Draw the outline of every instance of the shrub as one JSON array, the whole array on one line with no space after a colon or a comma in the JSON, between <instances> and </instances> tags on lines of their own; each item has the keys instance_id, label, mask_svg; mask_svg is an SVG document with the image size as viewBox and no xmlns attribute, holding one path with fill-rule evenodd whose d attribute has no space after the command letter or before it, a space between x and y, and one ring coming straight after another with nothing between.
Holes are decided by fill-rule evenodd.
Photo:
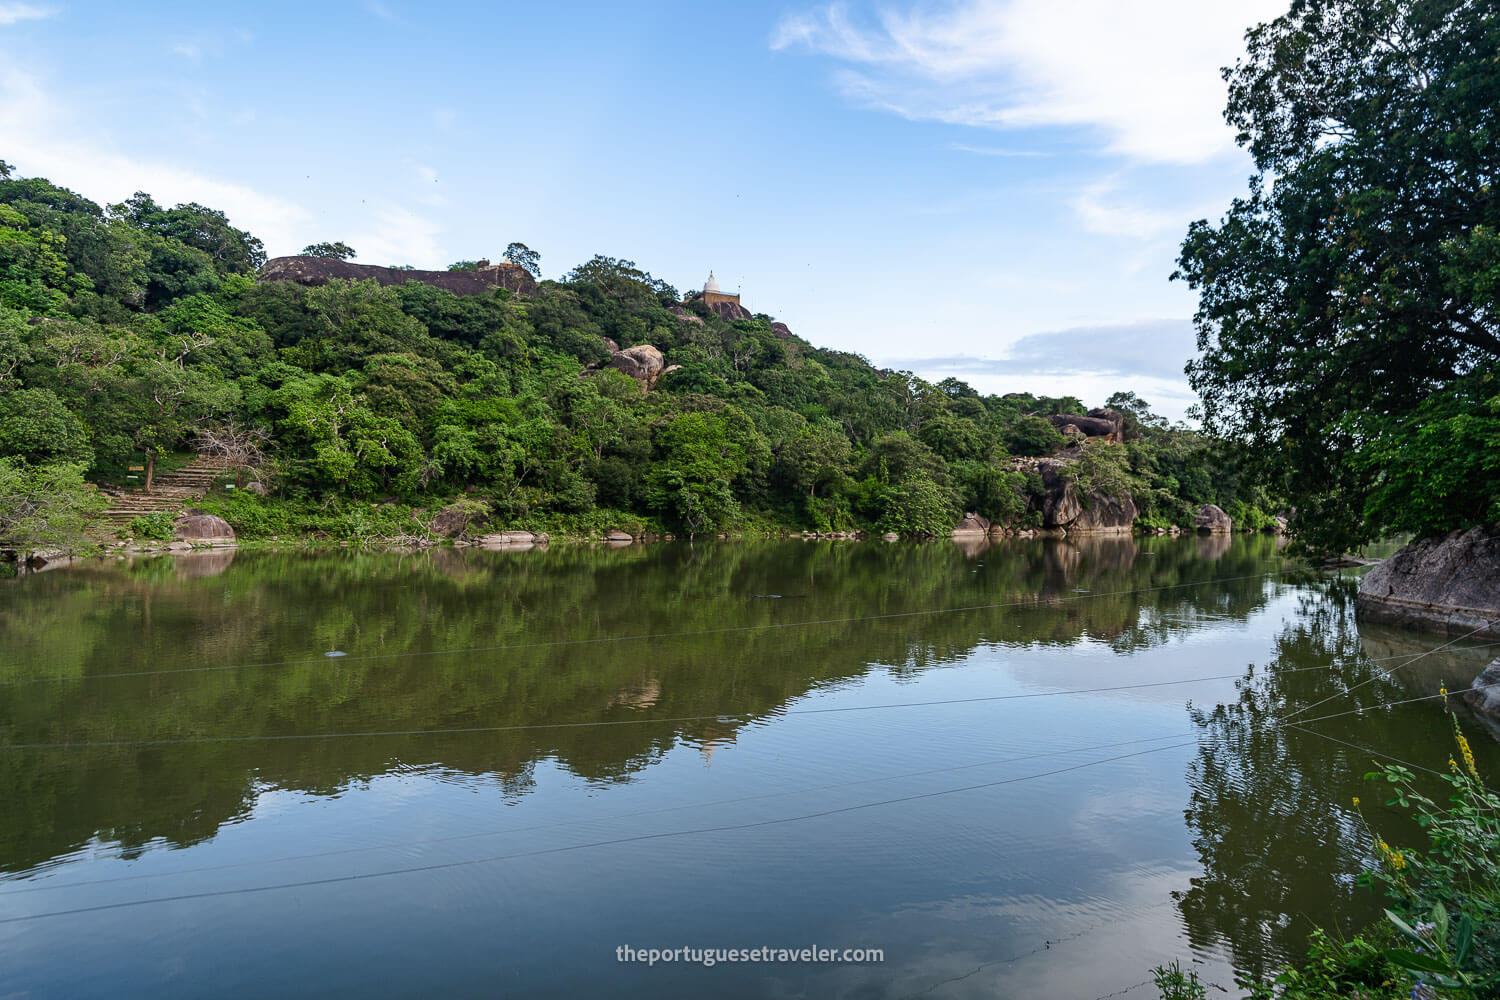
<instances>
[{"instance_id":1,"label":"shrub","mask_svg":"<svg viewBox=\"0 0 1500 1000\"><path fill-rule=\"evenodd\" d=\"M169 541L175 537L175 518L172 513L165 511L156 511L150 513L138 515L129 522L126 528L126 534L134 538Z\"/></svg>"}]
</instances>

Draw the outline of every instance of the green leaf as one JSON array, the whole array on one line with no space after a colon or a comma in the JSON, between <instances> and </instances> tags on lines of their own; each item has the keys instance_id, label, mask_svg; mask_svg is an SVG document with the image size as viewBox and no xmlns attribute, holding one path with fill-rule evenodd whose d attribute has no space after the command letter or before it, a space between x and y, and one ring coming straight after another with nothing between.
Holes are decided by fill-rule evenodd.
<instances>
[{"instance_id":1,"label":"green leaf","mask_svg":"<svg viewBox=\"0 0 1500 1000\"><path fill-rule=\"evenodd\" d=\"M1399 966L1409 971L1433 973L1446 975L1449 971L1449 966L1433 957L1401 949L1393 949L1386 952L1387 959Z\"/></svg>"},{"instance_id":2,"label":"green leaf","mask_svg":"<svg viewBox=\"0 0 1500 1000\"><path fill-rule=\"evenodd\" d=\"M1389 909L1385 909L1385 914L1392 923L1401 933L1415 941L1422 942L1422 939L1415 929L1408 924L1400 917Z\"/></svg>"}]
</instances>

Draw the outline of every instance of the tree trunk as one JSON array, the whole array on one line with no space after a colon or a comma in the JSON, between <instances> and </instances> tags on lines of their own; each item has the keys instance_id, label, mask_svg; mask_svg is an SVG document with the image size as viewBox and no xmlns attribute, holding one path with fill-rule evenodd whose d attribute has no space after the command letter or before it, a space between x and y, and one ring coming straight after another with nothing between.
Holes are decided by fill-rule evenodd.
<instances>
[{"instance_id":1,"label":"tree trunk","mask_svg":"<svg viewBox=\"0 0 1500 1000\"><path fill-rule=\"evenodd\" d=\"M145 492L150 492L152 485L154 472L155 456L154 451L149 451L147 457L147 462L145 475L144 488Z\"/></svg>"}]
</instances>

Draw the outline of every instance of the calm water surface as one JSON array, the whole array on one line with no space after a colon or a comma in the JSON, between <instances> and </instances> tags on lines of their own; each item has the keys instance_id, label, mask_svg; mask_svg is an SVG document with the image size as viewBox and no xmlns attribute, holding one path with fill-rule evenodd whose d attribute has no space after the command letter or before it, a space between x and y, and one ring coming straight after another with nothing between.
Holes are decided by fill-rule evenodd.
<instances>
[{"instance_id":1,"label":"calm water surface","mask_svg":"<svg viewBox=\"0 0 1500 1000\"><path fill-rule=\"evenodd\" d=\"M1351 880L1369 854L1350 796L1394 838L1412 834L1369 803L1370 748L1439 767L1448 758L1447 720L1435 701L1383 707L1473 678L1494 650L1443 650L1384 680L1382 673L1443 639L1356 625L1349 578L1288 574L1271 538L1026 541L966 549L950 543L737 543L501 553L439 550L417 555L228 553L85 565L0 585L0 997L353 996L1097 997L1142 983L1152 965L1180 955L1218 984L1298 953L1311 920L1357 927L1379 909ZM620 946L883 948L882 964L634 965L616 961ZM1483 769L1500 770L1495 741L1468 719ZM1307 730L1278 723L1299 709Z\"/></svg>"}]
</instances>

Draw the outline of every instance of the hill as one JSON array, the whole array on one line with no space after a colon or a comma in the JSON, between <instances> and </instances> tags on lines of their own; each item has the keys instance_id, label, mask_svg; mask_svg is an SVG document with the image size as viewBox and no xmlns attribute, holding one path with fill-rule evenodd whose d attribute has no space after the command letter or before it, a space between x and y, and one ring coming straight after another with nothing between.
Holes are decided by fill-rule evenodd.
<instances>
[{"instance_id":1,"label":"hill","mask_svg":"<svg viewBox=\"0 0 1500 1000\"><path fill-rule=\"evenodd\" d=\"M878 370L859 355L817 348L768 315L716 311L628 261L598 255L553 281L486 284L472 272L411 272L324 261L310 278L303 257L266 262L259 241L204 205L159 206L145 194L106 208L39 178L0 178L0 465L12 499L36 486L61 511L84 485L126 485L131 469L206 443L233 460L242 489L205 500L244 536L316 532L349 539L428 531L432 512L458 503L472 523L559 531L652 530L685 533L767 528L946 533L967 510L1000 524L1040 525L1047 515L1043 479L1033 459L1060 452L1064 475L1084 496L1133 496L1137 526L1189 525L1198 504L1217 503L1250 528L1269 521L1264 492L1240 481L1231 447L1157 418L1130 392L1111 396L1110 435L1093 438L1082 401L1025 394L987 397L957 379L933 384L907 373ZM14 498L0 533L26 532Z\"/></svg>"}]
</instances>

